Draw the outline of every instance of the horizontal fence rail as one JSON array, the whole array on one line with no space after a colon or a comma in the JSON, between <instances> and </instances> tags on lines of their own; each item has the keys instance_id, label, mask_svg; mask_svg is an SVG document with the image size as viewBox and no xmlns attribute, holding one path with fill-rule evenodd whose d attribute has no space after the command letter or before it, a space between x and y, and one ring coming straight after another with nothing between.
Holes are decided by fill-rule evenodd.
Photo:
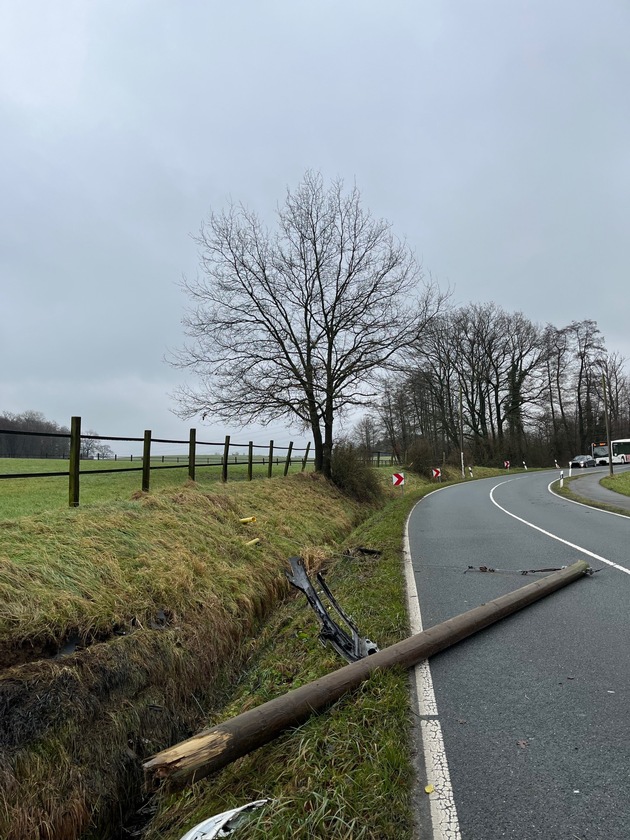
<instances>
[{"instance_id":1,"label":"horizontal fence rail","mask_svg":"<svg viewBox=\"0 0 630 840\"><path fill-rule=\"evenodd\" d=\"M196 430L191 428L188 440L153 438L151 430L145 430L143 437L128 437L81 434L81 417L72 417L69 433L9 430L0 429L0 435L16 435L63 438L69 441L68 455L69 467L67 471L47 471L23 473L0 473L0 479L22 479L67 476L69 480L69 507L78 507L80 499L80 476L106 473L129 472L142 472L142 490L149 493L151 471L158 469L187 469L189 478L194 481L197 469L208 467L221 467L221 481L227 482L230 465L245 464L247 468L247 478L252 481L254 465L266 466L266 477L272 477L273 466L283 466L283 476L287 475L292 464L299 464L302 472L307 467L311 445L309 441L305 448L296 448L291 441L288 446L276 446L273 440L263 446L250 441L246 444L232 442L229 434L220 442L197 440ZM96 441L94 440L143 443L143 456L130 455L128 460L132 463L137 458L139 466L100 467L89 469L81 469L81 462L97 460L106 463L118 460L118 456L105 457L97 453L97 457L82 455L82 441ZM188 445L187 455L156 456L152 451L152 444ZM199 456L198 447L222 448L222 455ZM255 454L254 450L263 450L264 454ZM297 458L296 453L303 453Z\"/></svg>"}]
</instances>

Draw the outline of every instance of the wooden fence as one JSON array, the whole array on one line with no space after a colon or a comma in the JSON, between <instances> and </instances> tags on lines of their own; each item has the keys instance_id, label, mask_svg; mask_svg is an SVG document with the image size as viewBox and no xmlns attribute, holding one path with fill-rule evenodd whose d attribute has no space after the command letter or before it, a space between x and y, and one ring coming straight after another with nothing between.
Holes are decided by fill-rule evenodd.
<instances>
[{"instance_id":1,"label":"wooden fence","mask_svg":"<svg viewBox=\"0 0 630 840\"><path fill-rule=\"evenodd\" d=\"M31 478L55 476L69 476L69 506L79 507L80 491L80 475L137 471L142 472L142 491L150 491L151 471L157 469L167 469L188 468L188 478L194 481L197 469L209 466L221 467L221 481L227 482L230 462L230 449L246 450L247 456L239 462L247 465L247 478L252 481L254 464L266 465L267 477L271 478L274 465L283 465L283 476L287 475L296 453L304 453L298 460L303 472L308 464L311 442L304 448L295 448L292 441L288 447L274 446L274 440L262 446L250 441L246 444L232 443L230 435L226 435L225 440L220 442L197 441L196 429L190 429L188 440L178 440L154 438L150 430L145 430L143 437L118 437L81 434L81 417L72 417L69 434L34 432L0 429L0 434L36 435L40 437L64 437L70 440L68 471L53 471L33 473L18 473L0 474L0 479L19 478ZM139 467L102 468L87 470L81 469L81 440L95 440L143 443L143 451ZM158 464L152 463L152 444L187 445L188 454L175 464L164 462L168 459L163 456ZM211 461L210 457L200 460L197 447L222 447L222 454ZM265 454L257 460L254 453L256 449L263 449ZM234 463L238 463L238 456L234 455Z\"/></svg>"}]
</instances>

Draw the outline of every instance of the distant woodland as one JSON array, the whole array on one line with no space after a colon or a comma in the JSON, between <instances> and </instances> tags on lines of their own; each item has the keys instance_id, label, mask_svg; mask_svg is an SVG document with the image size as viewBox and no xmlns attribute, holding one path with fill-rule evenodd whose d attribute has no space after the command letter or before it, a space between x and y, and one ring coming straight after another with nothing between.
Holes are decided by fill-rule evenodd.
<instances>
[{"instance_id":1,"label":"distant woodland","mask_svg":"<svg viewBox=\"0 0 630 840\"><path fill-rule=\"evenodd\" d=\"M506 459L516 466L523 461L532 466L552 466L555 460L562 464L575 455L590 452L591 445L607 441L606 415L611 439L630 437L630 379L626 359L608 350L595 320L578 321L561 328L536 326L521 313L508 313L492 303L448 310L432 320L409 349L405 369L383 381L367 412L354 427L351 441L368 457L377 451L392 453L402 463L459 462L462 441L466 464L501 465ZM47 437L38 435L2 434L2 430L69 435L69 429L46 419L40 412L28 411L21 414L0 413L0 457L68 458L70 437ZM110 457L113 453L102 441L82 440L81 457Z\"/></svg>"},{"instance_id":2,"label":"distant woodland","mask_svg":"<svg viewBox=\"0 0 630 840\"><path fill-rule=\"evenodd\" d=\"M21 458L52 458L65 459L69 458L70 442L70 429L46 419L41 412L27 411L21 414L0 413L0 457ZM104 458L113 456L112 450L103 441L81 440L81 458L89 458L99 456ZM86 433L92 435L98 434L91 430ZM24 432L29 434L18 434Z\"/></svg>"},{"instance_id":3,"label":"distant woodland","mask_svg":"<svg viewBox=\"0 0 630 840\"><path fill-rule=\"evenodd\" d=\"M443 459L456 464L463 449L467 464L502 465L505 459L519 467L523 461L532 466L553 466L555 460L562 464L577 454L591 452L591 444L606 442L606 414L611 438L630 438L630 380L626 359L609 350L595 320L575 321L560 329L550 324L542 327L531 322L521 313L509 313L494 304L472 304L443 312L429 324L409 351L405 370L384 382L374 407L356 424L351 439L364 451L393 452L402 463L430 464Z\"/></svg>"}]
</instances>

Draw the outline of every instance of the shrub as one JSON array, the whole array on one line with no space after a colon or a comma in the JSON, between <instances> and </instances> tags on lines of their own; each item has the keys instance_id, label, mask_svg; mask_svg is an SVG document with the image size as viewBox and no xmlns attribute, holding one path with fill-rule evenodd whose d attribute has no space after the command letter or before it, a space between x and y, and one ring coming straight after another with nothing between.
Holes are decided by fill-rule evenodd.
<instances>
[{"instance_id":1,"label":"shrub","mask_svg":"<svg viewBox=\"0 0 630 840\"><path fill-rule=\"evenodd\" d=\"M373 504L379 502L383 495L383 490L377 474L363 459L355 446L346 441L336 443L333 449L331 464L331 478L333 483L346 495L360 502Z\"/></svg>"},{"instance_id":2,"label":"shrub","mask_svg":"<svg viewBox=\"0 0 630 840\"><path fill-rule=\"evenodd\" d=\"M417 438L409 447L407 451L408 469L419 475L426 477L430 476L431 469L440 465L439 460L435 458L433 450L430 444L424 438Z\"/></svg>"}]
</instances>

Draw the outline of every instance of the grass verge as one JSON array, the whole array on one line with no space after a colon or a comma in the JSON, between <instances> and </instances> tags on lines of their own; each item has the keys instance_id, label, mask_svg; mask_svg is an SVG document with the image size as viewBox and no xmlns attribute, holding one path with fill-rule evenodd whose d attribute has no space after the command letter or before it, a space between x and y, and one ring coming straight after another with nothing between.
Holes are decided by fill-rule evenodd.
<instances>
[{"instance_id":1,"label":"grass verge","mask_svg":"<svg viewBox=\"0 0 630 840\"><path fill-rule=\"evenodd\" d=\"M69 509L0 522L0 798L0 836L5 840L33 837L43 840L74 840L79 836L116 837L117 827L141 786L143 758L190 734L200 726L202 714L225 700L225 693L250 653L250 640L289 587L284 575L286 556L295 553L313 557L327 545L344 537L363 516L361 509L320 478L307 474L272 480L213 486L210 490L191 485L90 508ZM242 524L240 520L254 515L256 523Z\"/></svg>"},{"instance_id":2,"label":"grass verge","mask_svg":"<svg viewBox=\"0 0 630 840\"><path fill-rule=\"evenodd\" d=\"M202 728L343 665L316 641L316 621L299 596L287 600L286 557L299 553L312 567L327 566L331 588L363 632L384 648L408 632L400 559L403 523L414 501L436 486L410 474L403 494L391 486L391 467L380 471L391 498L379 511L352 502L319 477L308 474L264 481L184 486L107 503L23 517L0 523L0 649L4 666L0 674L0 836L5 840L67 840L127 837L121 827L141 788L143 759ZM157 796L158 814L146 838L176 839L197 820L253 797L270 796L275 800L252 827L255 837L407 838L411 831L407 674L379 673L326 713L176 797ZM377 559L342 554L356 543L378 548L384 553ZM255 514L256 524L239 522Z\"/></svg>"},{"instance_id":3,"label":"grass verge","mask_svg":"<svg viewBox=\"0 0 630 840\"><path fill-rule=\"evenodd\" d=\"M326 838L332 840L406 840L413 836L411 740L412 712L410 708L408 674L400 669L376 673L358 689L328 710L214 775L177 794L157 794L154 804L158 810L144 840L176 840L204 818L256 799L269 798L273 801L253 818L246 831L249 840L288 840L292 838ZM385 507L374 513L333 550L326 552L327 581L343 608L352 615L362 633L384 648L406 637L409 631L402 568L402 536L406 519L413 505L436 486L412 477L405 495L392 494ZM205 720L209 727L344 665L344 661L316 642L318 624L303 595L297 595L278 610L260 638L256 654L230 703ZM352 551L357 545L381 550L381 557L368 557Z\"/></svg>"},{"instance_id":4,"label":"grass verge","mask_svg":"<svg viewBox=\"0 0 630 840\"><path fill-rule=\"evenodd\" d=\"M618 472L611 477L606 475L600 482L606 488L630 497L630 471L626 471L622 473Z\"/></svg>"},{"instance_id":5,"label":"grass verge","mask_svg":"<svg viewBox=\"0 0 630 840\"><path fill-rule=\"evenodd\" d=\"M560 487L559 482L555 483L554 492L558 495L588 506L625 516L630 516L630 512L626 509L585 497L578 493L574 490L575 480L581 476L577 476L569 478L564 478L564 487ZM630 473L618 474L611 478L607 477L601 479L600 483L608 489L619 493L623 495L630 496Z\"/></svg>"}]
</instances>

